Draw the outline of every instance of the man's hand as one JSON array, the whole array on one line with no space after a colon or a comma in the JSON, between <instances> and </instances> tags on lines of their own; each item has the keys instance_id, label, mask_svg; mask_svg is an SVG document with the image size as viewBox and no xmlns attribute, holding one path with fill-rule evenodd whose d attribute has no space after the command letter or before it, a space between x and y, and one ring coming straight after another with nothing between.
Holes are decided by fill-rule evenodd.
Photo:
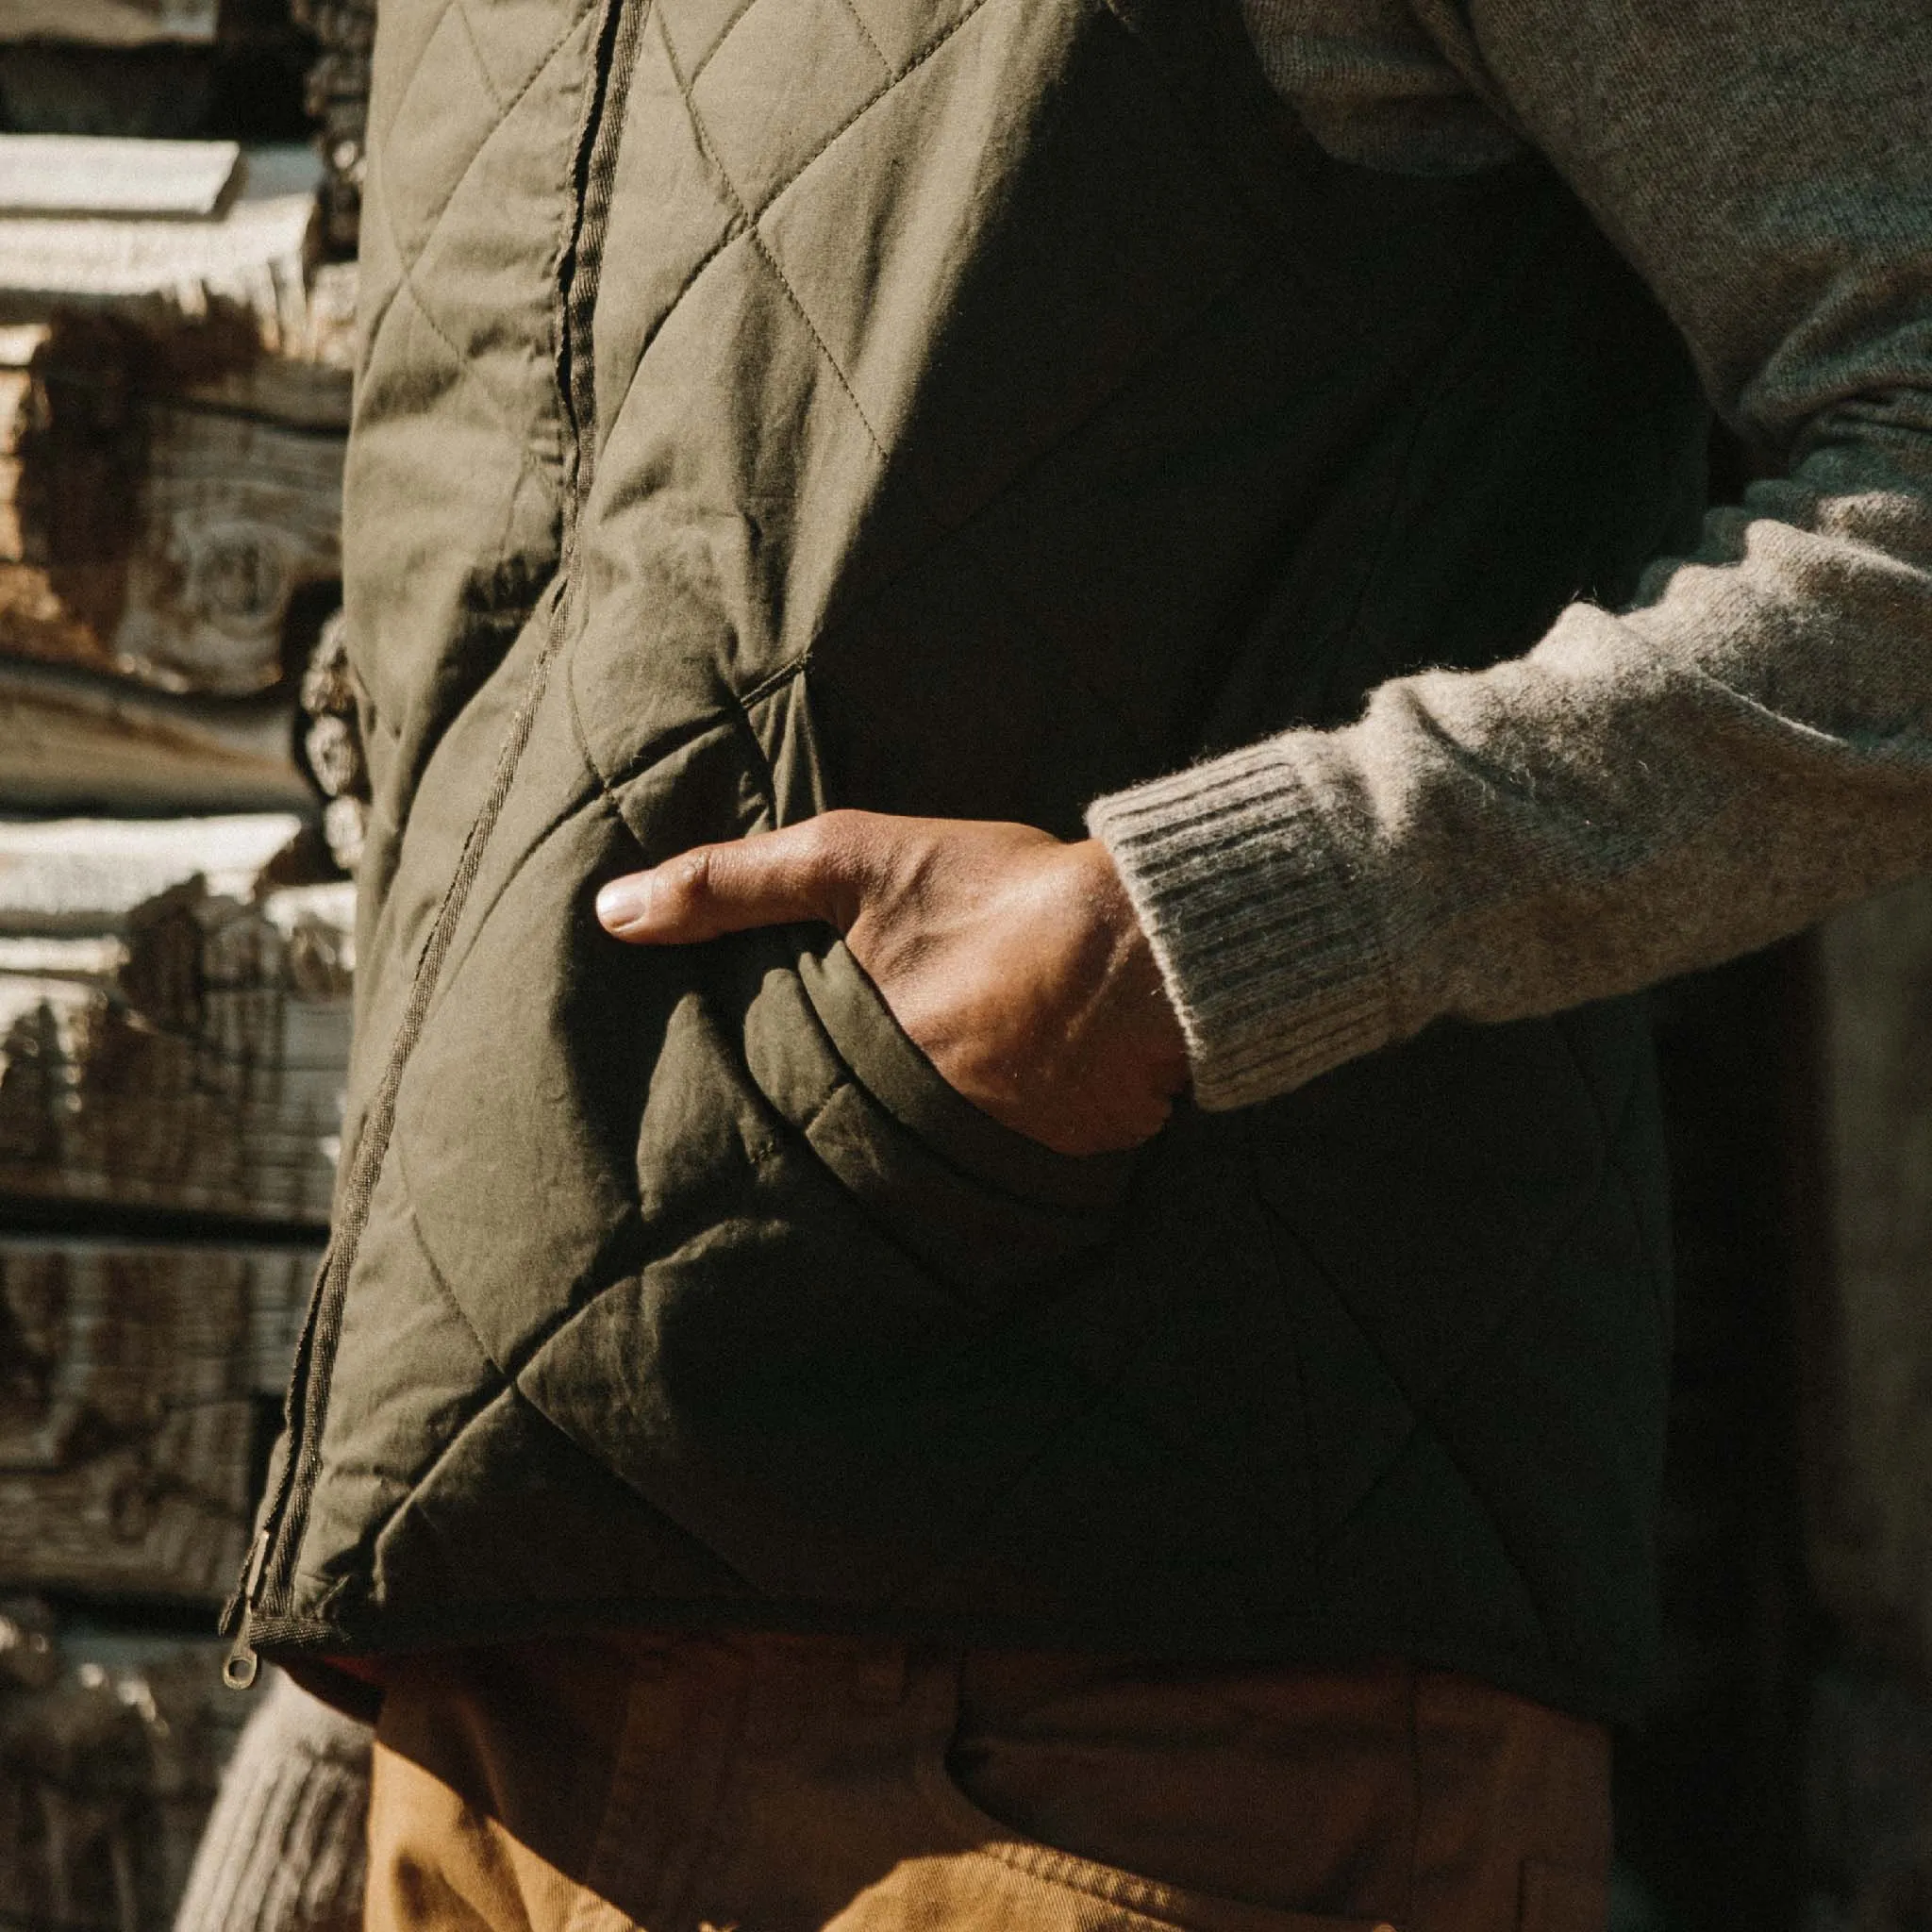
<instances>
[{"instance_id":1,"label":"man's hand","mask_svg":"<svg viewBox=\"0 0 1932 1932\"><path fill-rule=\"evenodd\" d=\"M1155 1135L1189 1074L1184 1040L1145 936L1109 857L1097 840L1069 844L1026 825L835 811L777 832L693 849L654 869L613 880L598 893L597 913L608 931L629 943L683 944L767 924L818 920L836 926L905 1029L954 1088L1000 1122L1066 1155L1126 1150Z\"/></svg>"}]
</instances>

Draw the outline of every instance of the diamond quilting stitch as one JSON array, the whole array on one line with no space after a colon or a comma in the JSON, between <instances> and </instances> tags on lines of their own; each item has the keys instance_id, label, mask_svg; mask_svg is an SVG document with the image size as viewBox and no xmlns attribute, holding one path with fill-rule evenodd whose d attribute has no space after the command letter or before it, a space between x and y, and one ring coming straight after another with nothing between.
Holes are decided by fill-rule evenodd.
<instances>
[{"instance_id":1,"label":"diamond quilting stitch","mask_svg":"<svg viewBox=\"0 0 1932 1932\"><path fill-rule=\"evenodd\" d=\"M387 329L398 297L407 291L420 315L437 339L456 359L465 376L478 384L503 418L509 434L522 438L523 413L505 401L487 381L470 367L448 329L425 299L416 275L423 258L435 242L453 206L467 188L476 165L495 136L523 106L530 92L581 26L580 18L575 20L551 45L512 99L507 111L493 119L468 158L413 249L404 243L386 195L371 195L364 206L381 219L397 261L394 287L380 314L373 318L366 360L373 365L382 349Z\"/></svg>"}]
</instances>

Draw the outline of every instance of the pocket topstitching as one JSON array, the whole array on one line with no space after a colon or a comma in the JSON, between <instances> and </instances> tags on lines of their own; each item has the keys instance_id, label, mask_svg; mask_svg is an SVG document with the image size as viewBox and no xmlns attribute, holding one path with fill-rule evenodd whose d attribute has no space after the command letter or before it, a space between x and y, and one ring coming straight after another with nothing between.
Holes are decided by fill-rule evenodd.
<instances>
[{"instance_id":1,"label":"pocket topstitching","mask_svg":"<svg viewBox=\"0 0 1932 1932\"><path fill-rule=\"evenodd\" d=\"M1024 1836L983 1811L954 1779L945 1763L943 1746L934 1745L916 1759L915 1774L923 1799L940 1826L960 1850L1002 1866L1018 1887L1054 1895L1032 1912L1016 1900L1010 1920L1064 1927L1066 1932L1118 1932L1135 1924L1168 1932L1397 1932L1388 1922L1324 1913L1310 1913L1223 1897L1170 1884L1068 1852Z\"/></svg>"}]
</instances>

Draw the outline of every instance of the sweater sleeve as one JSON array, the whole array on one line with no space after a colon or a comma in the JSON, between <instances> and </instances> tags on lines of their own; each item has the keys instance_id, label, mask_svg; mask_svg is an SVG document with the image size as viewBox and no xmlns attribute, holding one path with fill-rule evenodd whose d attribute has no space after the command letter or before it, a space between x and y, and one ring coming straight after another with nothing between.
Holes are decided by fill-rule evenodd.
<instances>
[{"instance_id":1,"label":"sweater sleeve","mask_svg":"<svg viewBox=\"0 0 1932 1932\"><path fill-rule=\"evenodd\" d=\"M1573 605L1531 653L1478 673L1430 672L1384 684L1357 723L1333 732L1295 731L1094 804L1089 827L1108 845L1145 924L1190 1041L1197 1098L1209 1108L1250 1105L1445 1016L1494 1022L1549 1012L1724 958L1793 930L1854 897L1932 867L1932 12L1919 0L1412 0L1413 12L1474 92L1551 159L1659 298L1689 343L1714 404L1775 474L1707 518L1693 554L1655 563L1628 611Z\"/></svg>"},{"instance_id":2,"label":"sweater sleeve","mask_svg":"<svg viewBox=\"0 0 1932 1932\"><path fill-rule=\"evenodd\" d=\"M369 1728L325 1707L276 1672L260 1705L245 1726L225 1774L174 1923L174 1932L353 1932L361 1925L372 1735Z\"/></svg>"}]
</instances>

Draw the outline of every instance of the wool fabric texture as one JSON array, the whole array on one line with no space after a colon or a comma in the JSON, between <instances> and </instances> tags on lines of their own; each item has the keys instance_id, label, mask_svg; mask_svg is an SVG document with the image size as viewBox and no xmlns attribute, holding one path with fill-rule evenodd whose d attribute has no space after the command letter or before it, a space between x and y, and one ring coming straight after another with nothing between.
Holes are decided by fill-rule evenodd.
<instances>
[{"instance_id":1,"label":"wool fabric texture","mask_svg":"<svg viewBox=\"0 0 1932 1932\"><path fill-rule=\"evenodd\" d=\"M1713 404L1766 473L1738 505L1713 509L1691 554L1658 559L1628 610L1573 606L1531 654L1480 672L1427 673L1383 685L1357 722L1337 731L1294 731L1094 804L1088 820L1121 867L1187 1030L1200 1104L1224 1109L1262 1100L1443 1016L1495 1022L1552 1012L1711 963L1788 933L1865 892L1932 866L1932 15L1916 0L1795 8L1779 0L1243 0L1263 67L1329 151L1358 164L1424 175L1472 173L1530 143L1556 166L1661 301L1690 346Z\"/></svg>"},{"instance_id":2,"label":"wool fabric texture","mask_svg":"<svg viewBox=\"0 0 1932 1932\"><path fill-rule=\"evenodd\" d=\"M175 1922L175 1932L353 1932L361 1923L372 1735L368 1728L330 1708L275 1672L259 1707L246 1725L226 1771Z\"/></svg>"}]
</instances>

